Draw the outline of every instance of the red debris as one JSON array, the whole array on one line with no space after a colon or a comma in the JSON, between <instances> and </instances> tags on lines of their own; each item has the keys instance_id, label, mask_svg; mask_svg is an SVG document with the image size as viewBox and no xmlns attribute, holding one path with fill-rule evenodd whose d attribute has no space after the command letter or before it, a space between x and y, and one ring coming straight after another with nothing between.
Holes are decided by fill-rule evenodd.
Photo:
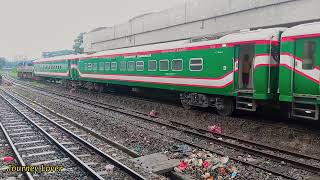
<instances>
[{"instance_id":1,"label":"red debris","mask_svg":"<svg viewBox=\"0 0 320 180\"><path fill-rule=\"evenodd\" d=\"M2 160L5 162L9 162L14 160L14 158L10 156L5 156L7 157L3 157Z\"/></svg>"},{"instance_id":2,"label":"red debris","mask_svg":"<svg viewBox=\"0 0 320 180\"><path fill-rule=\"evenodd\" d=\"M220 134L222 134L224 130L223 128L217 125L212 125L214 126L209 126L208 128L210 132Z\"/></svg>"},{"instance_id":3,"label":"red debris","mask_svg":"<svg viewBox=\"0 0 320 180\"><path fill-rule=\"evenodd\" d=\"M219 174L224 176L227 175L227 171L224 167L220 167L218 170Z\"/></svg>"},{"instance_id":4,"label":"red debris","mask_svg":"<svg viewBox=\"0 0 320 180\"><path fill-rule=\"evenodd\" d=\"M208 161L204 161L202 165L203 165L204 168L208 168L209 166L209 162Z\"/></svg>"},{"instance_id":5,"label":"red debris","mask_svg":"<svg viewBox=\"0 0 320 180\"><path fill-rule=\"evenodd\" d=\"M184 170L188 167L188 163L184 161L181 161L179 165L179 169L183 171Z\"/></svg>"},{"instance_id":6,"label":"red debris","mask_svg":"<svg viewBox=\"0 0 320 180\"><path fill-rule=\"evenodd\" d=\"M151 110L153 111L150 111L149 116L153 117L157 117L157 112L155 110Z\"/></svg>"}]
</instances>

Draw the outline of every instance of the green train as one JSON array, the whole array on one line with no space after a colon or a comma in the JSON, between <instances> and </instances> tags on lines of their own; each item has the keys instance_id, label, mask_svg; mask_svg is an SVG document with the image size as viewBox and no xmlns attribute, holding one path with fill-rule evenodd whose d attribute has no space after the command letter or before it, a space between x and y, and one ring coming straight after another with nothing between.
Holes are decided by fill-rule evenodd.
<instances>
[{"instance_id":1,"label":"green train","mask_svg":"<svg viewBox=\"0 0 320 180\"><path fill-rule=\"evenodd\" d=\"M75 55L41 59L34 61L33 75L39 77L63 80L76 86L81 86L88 82L96 87L101 88L111 85L121 85L133 88L149 88L170 90L180 93L181 104L188 109L193 106L204 107L215 107L219 115L228 116L236 110L256 111L258 107L270 106L276 104L284 106L291 117L319 120L320 45L320 21L315 23L305 24L290 28L276 28L242 31L225 35L214 40L191 43L182 41L111 50L89 55Z\"/></svg>"}]
</instances>

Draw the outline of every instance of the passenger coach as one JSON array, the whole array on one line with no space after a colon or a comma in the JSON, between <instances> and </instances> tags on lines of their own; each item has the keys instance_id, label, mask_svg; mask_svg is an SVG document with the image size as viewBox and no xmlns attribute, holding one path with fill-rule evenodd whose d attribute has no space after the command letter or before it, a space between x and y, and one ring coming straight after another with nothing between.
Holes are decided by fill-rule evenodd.
<instances>
[{"instance_id":1,"label":"passenger coach","mask_svg":"<svg viewBox=\"0 0 320 180\"><path fill-rule=\"evenodd\" d=\"M279 100L289 109L289 113L293 116L311 119L318 119L319 89L319 70L318 66L319 42L320 23L313 23L290 28L280 28L262 29L251 31L243 31L227 35L215 40L192 43L184 41L143 46L100 52L92 55L70 56L39 60L35 62L34 75L49 78L63 79L75 86L91 83L95 87L102 88L112 84L121 85L133 88L141 88L146 87L150 88L171 90L179 92L182 105L187 108L194 106L205 107L215 107L220 115L230 115L235 109L251 111L256 111L258 107L265 105L279 104Z\"/></svg>"}]
</instances>

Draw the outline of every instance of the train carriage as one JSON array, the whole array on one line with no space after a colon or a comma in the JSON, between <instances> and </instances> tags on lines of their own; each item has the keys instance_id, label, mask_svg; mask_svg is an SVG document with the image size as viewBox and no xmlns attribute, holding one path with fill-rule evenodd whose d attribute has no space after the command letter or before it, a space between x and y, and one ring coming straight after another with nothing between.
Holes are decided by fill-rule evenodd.
<instances>
[{"instance_id":1,"label":"train carriage","mask_svg":"<svg viewBox=\"0 0 320 180\"><path fill-rule=\"evenodd\" d=\"M73 55L66 55L68 56L63 56L48 58L41 59L34 61L34 68L33 75L39 77L43 79L60 79L71 80L70 72L71 66L71 61L79 58L79 56Z\"/></svg>"},{"instance_id":2,"label":"train carriage","mask_svg":"<svg viewBox=\"0 0 320 180\"><path fill-rule=\"evenodd\" d=\"M234 109L234 97L237 96L236 103L238 109L255 111L259 101L275 100L277 91L277 78L278 74L277 67L278 62L275 58L274 53L279 53L279 40L281 32L285 30L284 28L274 28L272 29L264 29L253 31L247 31L228 35L216 40L194 43L171 44L154 45L114 50L98 53L93 56L81 57L79 61L74 61L73 68L80 81L90 81L98 83L105 83L118 84L135 87L142 87L157 88L177 91L181 92L181 101L184 106L216 107L221 115L230 115ZM243 77L242 69L244 57L247 57L247 63L251 67L248 78L249 83L243 84Z\"/></svg>"},{"instance_id":3,"label":"train carriage","mask_svg":"<svg viewBox=\"0 0 320 180\"><path fill-rule=\"evenodd\" d=\"M20 66L18 67L17 68L17 77L23 79L31 79L33 78L32 73L33 75L33 66Z\"/></svg>"},{"instance_id":4,"label":"train carriage","mask_svg":"<svg viewBox=\"0 0 320 180\"><path fill-rule=\"evenodd\" d=\"M305 24L294 27L287 30L282 34L281 56L279 85L280 101L287 102L289 105L289 111L293 117L298 117L315 120L319 120L319 108L320 98L319 94L320 70L320 22Z\"/></svg>"}]
</instances>

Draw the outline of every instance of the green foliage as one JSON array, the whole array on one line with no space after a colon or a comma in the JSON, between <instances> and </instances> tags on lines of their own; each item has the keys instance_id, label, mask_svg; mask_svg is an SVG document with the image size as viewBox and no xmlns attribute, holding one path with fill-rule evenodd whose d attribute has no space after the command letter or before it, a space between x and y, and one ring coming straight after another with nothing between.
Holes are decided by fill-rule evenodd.
<instances>
[{"instance_id":1,"label":"green foliage","mask_svg":"<svg viewBox=\"0 0 320 180\"><path fill-rule=\"evenodd\" d=\"M82 46L83 42L83 35L86 33L80 33L74 41L74 43L73 48L76 53L81 54L85 51L84 50Z\"/></svg>"},{"instance_id":2,"label":"green foliage","mask_svg":"<svg viewBox=\"0 0 320 180\"><path fill-rule=\"evenodd\" d=\"M16 77L17 77L18 72L17 74L17 68L13 68L10 73L11 76Z\"/></svg>"}]
</instances>

